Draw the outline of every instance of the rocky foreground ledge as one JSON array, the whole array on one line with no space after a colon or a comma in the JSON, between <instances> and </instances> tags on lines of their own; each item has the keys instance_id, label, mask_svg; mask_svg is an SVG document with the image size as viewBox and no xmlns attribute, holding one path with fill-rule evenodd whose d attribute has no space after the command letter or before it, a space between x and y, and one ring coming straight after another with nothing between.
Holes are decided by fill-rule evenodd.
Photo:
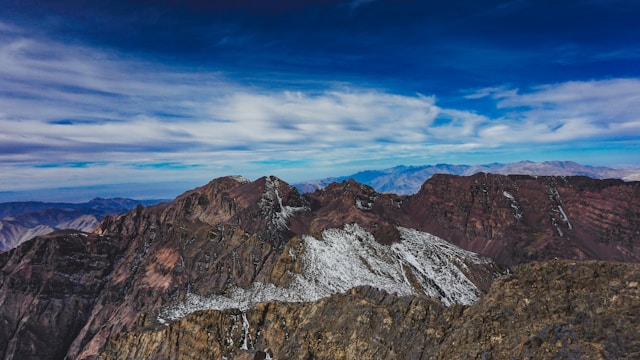
<instances>
[{"instance_id":1,"label":"rocky foreground ledge","mask_svg":"<svg viewBox=\"0 0 640 360\"><path fill-rule=\"evenodd\" d=\"M197 312L176 321L167 327L152 327L153 320L141 315L134 331L112 337L101 355L102 359L129 359L152 358L177 359L248 359L259 358L263 350L270 349L274 359L554 359L640 359L640 265L608 262L556 261L536 262L518 266L514 272L495 281L488 294L471 306L457 305L446 307L439 301L423 296L398 296L369 287L357 287L346 293L307 303L263 303L245 311L234 310Z\"/></svg>"}]
</instances>

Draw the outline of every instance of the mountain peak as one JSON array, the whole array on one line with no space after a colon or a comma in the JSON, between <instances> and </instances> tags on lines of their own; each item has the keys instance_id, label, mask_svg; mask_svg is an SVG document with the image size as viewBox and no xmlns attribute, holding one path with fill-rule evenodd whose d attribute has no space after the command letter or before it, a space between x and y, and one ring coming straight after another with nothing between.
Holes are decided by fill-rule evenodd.
<instances>
[{"instance_id":1,"label":"mountain peak","mask_svg":"<svg viewBox=\"0 0 640 360\"><path fill-rule=\"evenodd\" d=\"M614 169L606 167L598 167L581 165L572 161L555 161L535 162L528 160L518 162L505 164L495 163L480 165L454 165L441 163L436 165L412 166L398 166L388 169L363 171L344 177L322 179L294 185L302 192L310 192L326 186L331 182L352 178L364 184L371 186L380 193L393 193L401 195L407 195L416 193L428 178L436 174L449 174L467 176L480 172L510 175L564 176L580 175L598 179L615 178L627 179L631 180L640 176L640 169Z\"/></svg>"}]
</instances>

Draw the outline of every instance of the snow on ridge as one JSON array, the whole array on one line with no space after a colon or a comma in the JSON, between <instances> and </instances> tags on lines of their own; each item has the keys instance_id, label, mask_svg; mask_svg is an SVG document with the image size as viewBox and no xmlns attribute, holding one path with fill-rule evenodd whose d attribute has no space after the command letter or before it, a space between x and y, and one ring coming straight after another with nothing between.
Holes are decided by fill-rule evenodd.
<instances>
[{"instance_id":1,"label":"snow on ridge","mask_svg":"<svg viewBox=\"0 0 640 360\"><path fill-rule=\"evenodd\" d=\"M302 236L305 252L299 255L302 266L302 274L292 274L292 280L288 288L278 287L272 284L256 282L249 289L231 288L226 294L204 297L191 293L187 294L185 301L170 306L159 312L158 321L164 324L169 320L174 320L199 310L212 310L237 309L244 311L262 302L276 301L289 302L311 302L339 293L343 293L357 286L371 286L400 295L426 295L440 299L447 306L454 304L472 304L478 300L481 291L461 272L468 266L464 263L489 264L492 260L459 248L433 235L413 229L398 227L402 240L389 246L378 243L371 234L355 224L339 229L328 229L323 232L321 240L308 235ZM413 276L413 284L408 277L409 271Z\"/></svg>"},{"instance_id":2,"label":"snow on ridge","mask_svg":"<svg viewBox=\"0 0 640 360\"><path fill-rule=\"evenodd\" d=\"M243 176L239 175L231 175L227 177L235 181L242 184L251 182L251 181Z\"/></svg>"},{"instance_id":3,"label":"snow on ridge","mask_svg":"<svg viewBox=\"0 0 640 360\"><path fill-rule=\"evenodd\" d=\"M284 205L281 197L278 190L279 184L279 179L271 177L266 177L265 190L263 197L272 201L277 201L280 211L274 212L272 220L274 224L281 228L288 228L287 221L291 216L300 211L308 210L308 208L303 206L301 207L295 207Z\"/></svg>"},{"instance_id":4,"label":"snow on ridge","mask_svg":"<svg viewBox=\"0 0 640 360\"><path fill-rule=\"evenodd\" d=\"M303 255L305 280L321 279L320 283L314 283L320 292L330 294L344 292L356 286L370 285L398 295L411 295L424 294L438 298L447 306L455 303L468 304L475 302L480 294L477 288L460 270L466 267L462 259L480 264L490 261L470 252L465 251L430 234L407 228L398 228L402 240L389 246L378 243L372 235L357 225L345 225L344 229L328 229L323 232L323 240L318 240L310 236L304 237L306 251ZM419 290L407 279L406 271L412 271L419 286Z\"/></svg>"}]
</instances>

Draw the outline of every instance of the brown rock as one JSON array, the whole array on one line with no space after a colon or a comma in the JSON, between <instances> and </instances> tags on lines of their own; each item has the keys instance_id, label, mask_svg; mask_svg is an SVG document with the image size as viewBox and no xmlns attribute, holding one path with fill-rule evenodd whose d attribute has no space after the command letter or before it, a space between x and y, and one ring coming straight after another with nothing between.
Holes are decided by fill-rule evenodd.
<instances>
[{"instance_id":1,"label":"brown rock","mask_svg":"<svg viewBox=\"0 0 640 360\"><path fill-rule=\"evenodd\" d=\"M433 299L412 296L399 297L368 287L356 288L345 294L336 295L313 303L264 303L244 313L237 311L202 311L183 318L162 329L142 329L112 338L101 356L105 359L144 358L180 358L203 359L226 357L235 358L267 348L273 349L273 359L404 359L417 358L440 359L556 359L595 359L599 358L636 359L640 354L640 289L628 285L640 279L640 265L601 262L552 261L544 263L532 263L518 267L512 275L501 278L477 304L467 307L459 305L447 308Z\"/></svg>"},{"instance_id":2,"label":"brown rock","mask_svg":"<svg viewBox=\"0 0 640 360\"><path fill-rule=\"evenodd\" d=\"M0 345L1 353L5 359L34 357L55 359L64 357L72 343L77 337L97 306L96 298L108 281L112 268L121 251L117 239L105 236L81 234L69 232L55 235L47 235L26 243L8 253L0 255Z\"/></svg>"},{"instance_id":3,"label":"brown rock","mask_svg":"<svg viewBox=\"0 0 640 360\"><path fill-rule=\"evenodd\" d=\"M461 247L490 257L501 263L512 266L534 260L549 260L554 258L610 260L640 262L640 247L637 241L640 234L640 182L624 182L620 180L595 180L584 177L537 177L513 175L507 176L480 173L469 177L446 175L435 175L423 185L419 193L406 199L402 205L404 212L411 215L410 227L422 230L448 240Z\"/></svg>"}]
</instances>

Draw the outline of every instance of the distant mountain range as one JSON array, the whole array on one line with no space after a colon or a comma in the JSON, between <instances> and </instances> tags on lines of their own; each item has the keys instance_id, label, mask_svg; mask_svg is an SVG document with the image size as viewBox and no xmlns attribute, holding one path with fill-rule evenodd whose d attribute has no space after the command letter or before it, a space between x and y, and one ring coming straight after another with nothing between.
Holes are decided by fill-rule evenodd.
<instances>
[{"instance_id":1,"label":"distant mountain range","mask_svg":"<svg viewBox=\"0 0 640 360\"><path fill-rule=\"evenodd\" d=\"M328 178L294 184L298 191L305 193L311 192L325 187L331 183L351 179L370 186L379 192L402 194L413 194L417 192L425 181L435 174L449 174L467 176L482 172L506 175L559 176L585 176L597 179L617 178L627 181L640 180L640 169L617 169L606 167L596 167L583 165L570 161L548 161L542 162L523 161L507 164L496 163L481 165L460 165L444 164L417 166L397 166L392 168L380 170L368 170L345 176Z\"/></svg>"},{"instance_id":2,"label":"distant mountain range","mask_svg":"<svg viewBox=\"0 0 640 360\"><path fill-rule=\"evenodd\" d=\"M91 231L97 226L104 216L123 213L139 205L147 206L159 203L164 200L145 200L141 201L125 198L114 198L110 199L96 198L87 202L81 203L54 203L29 201L31 202L14 202L0 203L0 251L8 250L36 236L47 234L56 230L71 229L85 231Z\"/></svg>"},{"instance_id":3,"label":"distant mountain range","mask_svg":"<svg viewBox=\"0 0 640 360\"><path fill-rule=\"evenodd\" d=\"M449 174L467 176L482 172L506 175L515 174L545 176L574 176L579 175L597 179L616 178L626 180L640 180L640 169L617 169L606 167L596 167L583 165L570 161L550 161L542 162L522 161L508 164L495 163L482 165L460 165L444 164L417 166L398 166L388 169L363 171L350 175L305 182L292 185L301 193L309 193L327 186L332 183L352 179L360 183L370 186L380 193L391 193L406 195L417 193L424 182L436 174ZM113 215L125 212L140 204L144 206L152 205L167 200L151 200L141 201L125 198L96 198L88 202L80 203L27 202L14 202L0 203L0 251L6 251L33 237L50 233L56 230L67 229L90 231L96 227L105 215Z\"/></svg>"}]
</instances>

